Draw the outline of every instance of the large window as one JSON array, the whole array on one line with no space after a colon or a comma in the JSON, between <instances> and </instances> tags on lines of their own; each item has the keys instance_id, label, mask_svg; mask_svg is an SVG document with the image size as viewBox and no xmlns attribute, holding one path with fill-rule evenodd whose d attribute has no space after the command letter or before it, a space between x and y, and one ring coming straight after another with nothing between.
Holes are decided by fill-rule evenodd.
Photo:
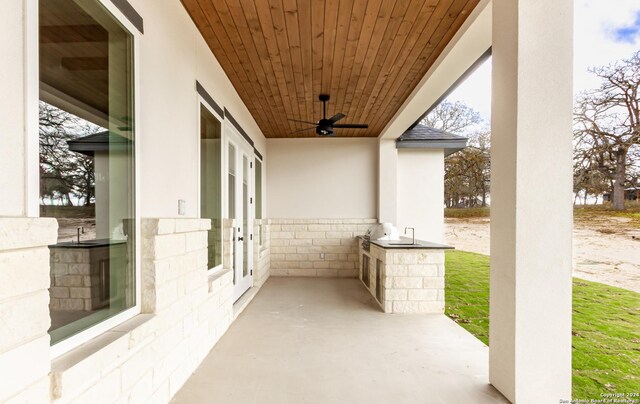
<instances>
[{"instance_id":1,"label":"large window","mask_svg":"<svg viewBox=\"0 0 640 404\"><path fill-rule=\"evenodd\" d=\"M201 105L200 115L201 119L200 139L201 145L200 149L201 157L201 218L211 219L211 229L208 233L208 268L212 269L222 264L222 195L221 130L221 123L205 106Z\"/></svg>"},{"instance_id":2,"label":"large window","mask_svg":"<svg viewBox=\"0 0 640 404\"><path fill-rule=\"evenodd\" d=\"M96 0L39 0L40 64L40 180L41 216L56 217L59 225L58 242L50 247L51 272L50 303L51 327L51 343L55 344L136 306L135 176L134 145L133 36Z\"/></svg>"}]
</instances>

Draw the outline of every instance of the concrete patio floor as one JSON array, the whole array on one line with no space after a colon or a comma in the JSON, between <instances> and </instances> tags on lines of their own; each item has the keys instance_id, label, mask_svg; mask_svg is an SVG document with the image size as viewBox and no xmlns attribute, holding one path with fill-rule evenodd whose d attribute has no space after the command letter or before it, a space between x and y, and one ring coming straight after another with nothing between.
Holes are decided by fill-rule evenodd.
<instances>
[{"instance_id":1,"label":"concrete patio floor","mask_svg":"<svg viewBox=\"0 0 640 404\"><path fill-rule=\"evenodd\" d=\"M488 348L478 340L444 315L403 315L382 313L360 281L353 279L289 278L272 277L238 318L175 397L174 403L385 403L484 403L507 402L498 391L488 384Z\"/></svg>"}]
</instances>

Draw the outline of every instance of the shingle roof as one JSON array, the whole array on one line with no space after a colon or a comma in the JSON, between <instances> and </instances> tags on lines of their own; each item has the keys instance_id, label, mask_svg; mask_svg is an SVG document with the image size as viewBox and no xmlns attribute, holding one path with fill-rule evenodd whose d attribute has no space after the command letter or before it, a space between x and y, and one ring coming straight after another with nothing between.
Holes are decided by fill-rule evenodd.
<instances>
[{"instance_id":1,"label":"shingle roof","mask_svg":"<svg viewBox=\"0 0 640 404\"><path fill-rule=\"evenodd\" d=\"M396 141L396 148L440 148L445 150L445 156L449 155L466 147L467 142L467 138L421 124L419 124L405 131Z\"/></svg>"},{"instance_id":2,"label":"shingle roof","mask_svg":"<svg viewBox=\"0 0 640 404\"><path fill-rule=\"evenodd\" d=\"M126 150L132 142L128 139L117 134L107 131L100 132L72 140L67 141L70 150L91 156L93 156L95 151Z\"/></svg>"}]
</instances>

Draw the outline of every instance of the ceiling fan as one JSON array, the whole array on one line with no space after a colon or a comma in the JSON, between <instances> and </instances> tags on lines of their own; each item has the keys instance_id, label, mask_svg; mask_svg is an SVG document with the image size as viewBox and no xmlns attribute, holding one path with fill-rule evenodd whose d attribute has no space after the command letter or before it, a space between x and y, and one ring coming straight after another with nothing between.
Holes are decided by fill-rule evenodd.
<instances>
[{"instance_id":1,"label":"ceiling fan","mask_svg":"<svg viewBox=\"0 0 640 404\"><path fill-rule=\"evenodd\" d=\"M339 120L343 119L346 115L338 113L328 119L326 116L326 104L330 97L328 94L320 94L319 99L323 104L323 118L316 122L312 122L293 119L288 119L290 121L306 123L314 126L291 132L292 134L309 130L315 128L316 133L320 136L334 136L334 128L343 128L364 129L368 128L368 124L336 124Z\"/></svg>"}]
</instances>

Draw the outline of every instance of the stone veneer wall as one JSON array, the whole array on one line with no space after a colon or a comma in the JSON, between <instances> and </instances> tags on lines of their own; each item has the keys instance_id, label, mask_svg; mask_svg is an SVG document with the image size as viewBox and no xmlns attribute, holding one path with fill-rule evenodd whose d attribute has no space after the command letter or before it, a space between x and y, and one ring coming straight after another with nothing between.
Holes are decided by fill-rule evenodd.
<instances>
[{"instance_id":1,"label":"stone veneer wall","mask_svg":"<svg viewBox=\"0 0 640 404\"><path fill-rule=\"evenodd\" d=\"M51 263L50 307L52 310L87 311L98 309L108 304L108 292L104 299L100 296L101 283L100 278L100 269L101 261L108 260L112 268L123 267L126 263L127 245L124 243L107 246L97 246L73 248L65 247L50 247Z\"/></svg>"},{"instance_id":2,"label":"stone veneer wall","mask_svg":"<svg viewBox=\"0 0 640 404\"><path fill-rule=\"evenodd\" d=\"M50 389L50 339L47 331L50 326L49 304L49 250L47 246L56 242L57 236L57 223L55 219L45 218L0 218L0 403L21 403L30 402L37 403L49 401Z\"/></svg>"},{"instance_id":3,"label":"stone veneer wall","mask_svg":"<svg viewBox=\"0 0 640 404\"><path fill-rule=\"evenodd\" d=\"M254 254L254 262L253 287L261 287L270 276L270 226L271 220L267 219L255 219L254 224L254 244L253 248ZM260 244L261 229L262 231L262 247Z\"/></svg>"},{"instance_id":4,"label":"stone veneer wall","mask_svg":"<svg viewBox=\"0 0 640 404\"><path fill-rule=\"evenodd\" d=\"M270 243L271 276L308 276L331 277L358 277L358 247L355 237L364 234L368 228L377 223L377 219L271 219L270 232ZM320 258L323 253L325 258Z\"/></svg>"},{"instance_id":5,"label":"stone veneer wall","mask_svg":"<svg viewBox=\"0 0 640 404\"><path fill-rule=\"evenodd\" d=\"M364 253L361 247L363 241L359 238L358 243L360 247L359 276L362 280L363 254L370 255L369 269L370 283L370 291L375 297L376 285L376 261L380 259L382 274L381 279L383 283L381 306L385 313L444 313L444 292L445 282L444 278L445 264L444 250L390 249L384 249L371 244L369 253Z\"/></svg>"},{"instance_id":6,"label":"stone veneer wall","mask_svg":"<svg viewBox=\"0 0 640 404\"><path fill-rule=\"evenodd\" d=\"M231 272L227 271L215 277L209 277L207 271L207 230L211 227L208 219L142 219L142 311L149 314L141 314L53 361L52 392L54 402L101 402L105 400L116 402L167 402L180 388L232 322Z\"/></svg>"}]
</instances>

